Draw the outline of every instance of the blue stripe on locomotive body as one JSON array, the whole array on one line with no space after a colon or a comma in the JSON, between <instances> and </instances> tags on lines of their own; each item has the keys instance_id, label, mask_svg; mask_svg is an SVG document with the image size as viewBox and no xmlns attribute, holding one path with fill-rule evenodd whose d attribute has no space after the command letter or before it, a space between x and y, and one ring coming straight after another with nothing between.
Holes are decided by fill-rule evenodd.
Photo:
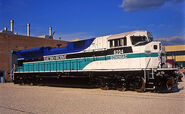
<instances>
[{"instance_id":1,"label":"blue stripe on locomotive body","mask_svg":"<svg viewBox=\"0 0 185 114\"><path fill-rule=\"evenodd\" d=\"M136 54L131 53L133 54L128 54L112 55L96 57L81 58L71 59L55 61L44 61L28 63L24 63L23 66L19 66L17 70L19 72L35 72L58 71L72 71L83 70L85 66L94 61L102 61L114 59L120 59L115 56L121 56L124 58L120 58L123 59L135 58L152 57L158 57L158 53L144 54L146 53L134 53Z\"/></svg>"},{"instance_id":2,"label":"blue stripe on locomotive body","mask_svg":"<svg viewBox=\"0 0 185 114\"><path fill-rule=\"evenodd\" d=\"M37 48L29 49L18 51L15 53L18 55L18 59L28 59L26 60L32 59L43 58L44 56L53 55L60 54L64 54L78 52L82 51L87 48L91 45L95 38L91 38L91 39L84 40L73 42L68 42L67 46L65 47L52 48L50 47L41 47Z\"/></svg>"},{"instance_id":3,"label":"blue stripe on locomotive body","mask_svg":"<svg viewBox=\"0 0 185 114\"><path fill-rule=\"evenodd\" d=\"M43 56L45 56L49 55L64 54L78 52L82 51L87 48L91 45L95 38L93 38L91 39L84 40L73 42L68 42L67 46L66 47L54 48L53 48L47 52L48 53Z\"/></svg>"},{"instance_id":4,"label":"blue stripe on locomotive body","mask_svg":"<svg viewBox=\"0 0 185 114\"><path fill-rule=\"evenodd\" d=\"M46 53L47 51L51 49L51 47L41 47L37 48L29 49L17 51L16 54L18 57L18 59L27 59L25 60L34 59L43 58L43 57Z\"/></svg>"}]
</instances>

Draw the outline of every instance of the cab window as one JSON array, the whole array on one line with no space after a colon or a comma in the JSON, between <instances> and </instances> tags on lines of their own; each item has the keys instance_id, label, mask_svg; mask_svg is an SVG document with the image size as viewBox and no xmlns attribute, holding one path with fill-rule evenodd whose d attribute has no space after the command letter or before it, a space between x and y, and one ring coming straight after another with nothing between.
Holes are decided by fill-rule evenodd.
<instances>
[{"instance_id":1,"label":"cab window","mask_svg":"<svg viewBox=\"0 0 185 114\"><path fill-rule=\"evenodd\" d=\"M111 48L114 47L127 46L127 41L126 37L117 39L109 40L109 44Z\"/></svg>"},{"instance_id":2,"label":"cab window","mask_svg":"<svg viewBox=\"0 0 185 114\"><path fill-rule=\"evenodd\" d=\"M147 42L147 37L145 36L131 36L132 45L136 45L140 43Z\"/></svg>"},{"instance_id":3,"label":"cab window","mask_svg":"<svg viewBox=\"0 0 185 114\"><path fill-rule=\"evenodd\" d=\"M113 47L113 40L109 40L110 47Z\"/></svg>"}]
</instances>

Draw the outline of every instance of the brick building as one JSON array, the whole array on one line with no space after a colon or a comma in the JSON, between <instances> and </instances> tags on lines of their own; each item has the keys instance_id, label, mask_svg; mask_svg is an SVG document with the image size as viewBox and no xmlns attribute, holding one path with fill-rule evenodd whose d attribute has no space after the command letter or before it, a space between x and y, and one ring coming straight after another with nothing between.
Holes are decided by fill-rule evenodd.
<instances>
[{"instance_id":1,"label":"brick building","mask_svg":"<svg viewBox=\"0 0 185 114\"><path fill-rule=\"evenodd\" d=\"M10 76L11 68L11 50L19 50L33 48L40 47L44 46L57 47L57 44L60 44L61 46L62 47L67 45L67 42L63 41L48 39L41 38L35 37L26 36L11 34L4 33L0 33L0 71L4 71L5 75L5 79L6 81L10 81L11 80Z\"/></svg>"}]
</instances>

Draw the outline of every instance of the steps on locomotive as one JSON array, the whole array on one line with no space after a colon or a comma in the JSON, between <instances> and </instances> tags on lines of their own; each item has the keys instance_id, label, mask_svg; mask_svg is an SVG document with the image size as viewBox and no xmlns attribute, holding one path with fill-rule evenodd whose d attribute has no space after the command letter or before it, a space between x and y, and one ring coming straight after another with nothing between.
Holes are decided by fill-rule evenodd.
<instances>
[{"instance_id":1,"label":"steps on locomotive","mask_svg":"<svg viewBox=\"0 0 185 114\"><path fill-rule=\"evenodd\" d=\"M155 80L150 78L146 83L146 89L155 89Z\"/></svg>"},{"instance_id":2,"label":"steps on locomotive","mask_svg":"<svg viewBox=\"0 0 185 114\"><path fill-rule=\"evenodd\" d=\"M154 71L153 73L152 68L150 72L149 70L149 74L148 78L146 82L146 87L147 91L149 89L152 90L150 89L155 89L155 84Z\"/></svg>"}]
</instances>

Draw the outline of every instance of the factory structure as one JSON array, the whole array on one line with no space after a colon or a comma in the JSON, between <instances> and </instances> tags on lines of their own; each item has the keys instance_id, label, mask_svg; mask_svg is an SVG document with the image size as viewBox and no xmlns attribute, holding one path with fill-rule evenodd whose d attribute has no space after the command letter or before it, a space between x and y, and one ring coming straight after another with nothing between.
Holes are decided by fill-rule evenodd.
<instances>
[{"instance_id":1,"label":"factory structure","mask_svg":"<svg viewBox=\"0 0 185 114\"><path fill-rule=\"evenodd\" d=\"M11 56L14 51L26 49L35 48L45 46L54 47L61 46L66 46L67 44L67 42L66 41L54 40L53 39L52 27L49 27L49 35L43 35L36 37L34 37L30 36L30 25L28 22L27 27L27 36L22 35L18 35L14 33L14 20L11 20L10 23L10 30L8 30L5 26L4 30L0 31L0 77L4 77L4 79L6 82L10 82L11 80L11 68L13 67L11 63L12 59L13 59Z\"/></svg>"},{"instance_id":2,"label":"factory structure","mask_svg":"<svg viewBox=\"0 0 185 114\"><path fill-rule=\"evenodd\" d=\"M28 22L27 27L27 35L19 35L14 33L14 20L11 20L10 23L10 30L8 30L5 26L4 30L0 31L0 83L2 79L3 76L6 82L10 82L12 80L11 75L11 70L13 66L11 62L13 58L11 54L15 51L26 49L41 47L46 46L53 47L62 46L60 47L67 46L67 42L66 41L54 40L53 37L52 27L49 27L49 35L43 35L35 37L30 36L30 25ZM171 45L165 46L165 50L167 51L167 59L174 60L178 68L184 69L185 67L185 44L181 44L183 45Z\"/></svg>"},{"instance_id":3,"label":"factory structure","mask_svg":"<svg viewBox=\"0 0 185 114\"><path fill-rule=\"evenodd\" d=\"M171 59L175 61L177 66L180 68L184 68L183 67L185 68L185 44L183 45L171 45L165 46L165 50L167 51L167 59Z\"/></svg>"},{"instance_id":4,"label":"factory structure","mask_svg":"<svg viewBox=\"0 0 185 114\"><path fill-rule=\"evenodd\" d=\"M175 61L175 66L179 68L181 73L183 73L181 74L185 73L185 44L181 44L183 45L171 45L165 46L165 49L167 53L166 52L167 56L167 60L171 60Z\"/></svg>"}]
</instances>

